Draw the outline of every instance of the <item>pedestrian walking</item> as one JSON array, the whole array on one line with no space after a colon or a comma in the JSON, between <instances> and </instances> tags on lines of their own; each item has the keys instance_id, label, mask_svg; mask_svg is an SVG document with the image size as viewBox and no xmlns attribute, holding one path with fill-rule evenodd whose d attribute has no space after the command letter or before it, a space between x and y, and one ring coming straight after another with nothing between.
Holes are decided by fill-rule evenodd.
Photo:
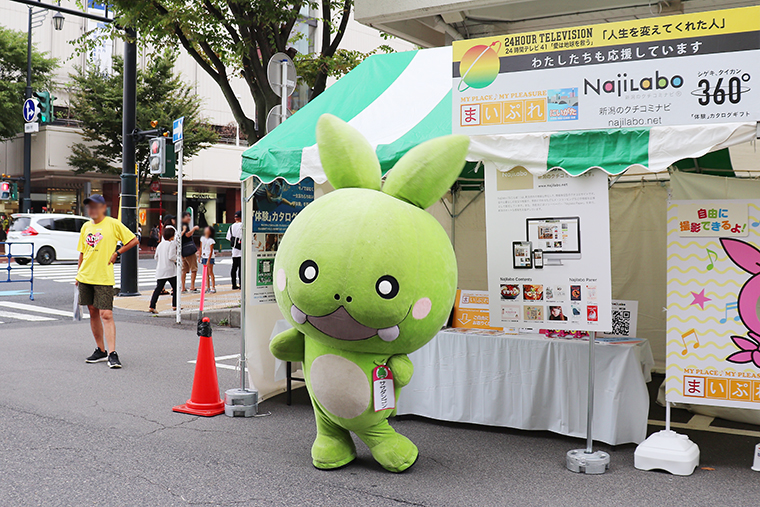
<instances>
[{"instance_id":1,"label":"pedestrian walking","mask_svg":"<svg viewBox=\"0 0 760 507\"><path fill-rule=\"evenodd\" d=\"M104 198L100 195L94 194L83 201L91 220L83 225L80 232L78 247L80 253L76 279L79 295L79 304L87 306L90 314L90 325L97 347L92 355L86 358L86 362L91 363L107 361L110 368L121 368L122 366L116 351L116 330L112 312L114 291L114 270L112 266L119 255L138 245L137 237L122 223L106 215L107 206ZM117 249L118 241L124 245Z\"/></svg>"},{"instance_id":2,"label":"pedestrian walking","mask_svg":"<svg viewBox=\"0 0 760 507\"><path fill-rule=\"evenodd\" d=\"M234 223L228 228L226 239L230 242L232 249L232 266L231 271L232 285L232 289L235 290L239 289L241 285L241 267L242 245L242 233L241 212L236 210L234 217Z\"/></svg>"},{"instance_id":3,"label":"pedestrian walking","mask_svg":"<svg viewBox=\"0 0 760 507\"><path fill-rule=\"evenodd\" d=\"M204 230L204 236L200 238L201 246L201 264L207 266L206 273L206 293L216 293L215 284L214 266L215 262L215 254L214 247L215 243L213 227L207 226Z\"/></svg>"},{"instance_id":4,"label":"pedestrian walking","mask_svg":"<svg viewBox=\"0 0 760 507\"><path fill-rule=\"evenodd\" d=\"M161 235L158 224L156 224L151 228L149 240L149 247L155 250L157 246L160 239Z\"/></svg>"},{"instance_id":5,"label":"pedestrian walking","mask_svg":"<svg viewBox=\"0 0 760 507\"><path fill-rule=\"evenodd\" d=\"M173 227L165 227L163 235L163 240L157 247L154 257L157 261L156 268L156 281L157 283L152 295L148 312L157 314L156 305L159 297L164 291L165 286L168 281L172 289L172 309L176 311L176 292L177 288L176 279L176 268L177 252L175 240L175 231Z\"/></svg>"},{"instance_id":6,"label":"pedestrian walking","mask_svg":"<svg viewBox=\"0 0 760 507\"><path fill-rule=\"evenodd\" d=\"M181 278L182 292L187 294L186 283L186 276L189 271L191 275L191 286L190 291L195 293L199 292L196 288L196 280L198 267L197 252L197 248L193 239L193 234L200 228L196 225L191 227L191 214L186 211L182 214L181 237L182 249L181 253L182 257L182 269Z\"/></svg>"}]
</instances>

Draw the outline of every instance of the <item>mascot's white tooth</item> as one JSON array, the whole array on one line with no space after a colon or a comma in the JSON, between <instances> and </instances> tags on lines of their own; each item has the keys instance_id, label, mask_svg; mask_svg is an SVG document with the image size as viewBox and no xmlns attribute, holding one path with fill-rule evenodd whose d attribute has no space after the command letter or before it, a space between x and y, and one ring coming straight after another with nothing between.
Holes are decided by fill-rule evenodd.
<instances>
[{"instance_id":1,"label":"mascot's white tooth","mask_svg":"<svg viewBox=\"0 0 760 507\"><path fill-rule=\"evenodd\" d=\"M397 325L395 326L378 330L378 335L383 341L390 342L398 338L399 334L399 329Z\"/></svg>"},{"instance_id":2,"label":"mascot's white tooth","mask_svg":"<svg viewBox=\"0 0 760 507\"><path fill-rule=\"evenodd\" d=\"M303 324L305 323L307 319L307 315L299 309L294 305L292 305L291 310L291 315L294 320L299 324Z\"/></svg>"}]
</instances>

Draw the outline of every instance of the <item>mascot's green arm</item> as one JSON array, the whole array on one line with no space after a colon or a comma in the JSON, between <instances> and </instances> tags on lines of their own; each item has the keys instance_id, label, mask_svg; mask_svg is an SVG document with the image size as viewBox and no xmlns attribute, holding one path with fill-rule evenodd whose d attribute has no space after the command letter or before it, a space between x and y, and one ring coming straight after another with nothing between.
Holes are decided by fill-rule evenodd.
<instances>
[{"instance_id":1,"label":"mascot's green arm","mask_svg":"<svg viewBox=\"0 0 760 507\"><path fill-rule=\"evenodd\" d=\"M414 368L413 364L406 354L398 354L391 356L388 360L387 365L390 369L397 386L402 387L408 385L412 377Z\"/></svg>"},{"instance_id":2,"label":"mascot's green arm","mask_svg":"<svg viewBox=\"0 0 760 507\"><path fill-rule=\"evenodd\" d=\"M277 335L271 340L269 348L272 354L277 358L284 361L297 362L302 362L304 359L304 335L294 327Z\"/></svg>"}]
</instances>

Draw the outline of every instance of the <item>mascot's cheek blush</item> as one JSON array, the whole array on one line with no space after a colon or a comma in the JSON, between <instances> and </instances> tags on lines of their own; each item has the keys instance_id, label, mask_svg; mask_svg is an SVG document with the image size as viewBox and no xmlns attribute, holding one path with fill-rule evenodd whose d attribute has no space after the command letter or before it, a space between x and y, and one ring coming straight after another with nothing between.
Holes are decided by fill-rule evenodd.
<instances>
[{"instance_id":1,"label":"mascot's cheek blush","mask_svg":"<svg viewBox=\"0 0 760 507\"><path fill-rule=\"evenodd\" d=\"M286 287L286 275L284 270L280 269L277 273L276 278L277 286L280 291L284 291Z\"/></svg>"},{"instance_id":2,"label":"mascot's cheek blush","mask_svg":"<svg viewBox=\"0 0 760 507\"><path fill-rule=\"evenodd\" d=\"M415 304L412 311L412 315L416 320L420 320L425 318L430 312L432 308L432 301L428 298L420 298Z\"/></svg>"}]
</instances>

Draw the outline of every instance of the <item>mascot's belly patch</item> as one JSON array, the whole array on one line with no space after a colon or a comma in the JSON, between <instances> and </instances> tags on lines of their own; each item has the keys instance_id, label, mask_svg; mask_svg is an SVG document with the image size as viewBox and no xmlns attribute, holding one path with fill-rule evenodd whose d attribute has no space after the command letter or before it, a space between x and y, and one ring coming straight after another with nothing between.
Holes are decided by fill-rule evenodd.
<instances>
[{"instance_id":1,"label":"mascot's belly patch","mask_svg":"<svg viewBox=\"0 0 760 507\"><path fill-rule=\"evenodd\" d=\"M362 414L369 406L371 394L369 382L366 374L354 362L336 355L326 354L316 358L312 363L310 369L310 381L313 394L322 406L333 415L346 419L352 419Z\"/></svg>"}]
</instances>

